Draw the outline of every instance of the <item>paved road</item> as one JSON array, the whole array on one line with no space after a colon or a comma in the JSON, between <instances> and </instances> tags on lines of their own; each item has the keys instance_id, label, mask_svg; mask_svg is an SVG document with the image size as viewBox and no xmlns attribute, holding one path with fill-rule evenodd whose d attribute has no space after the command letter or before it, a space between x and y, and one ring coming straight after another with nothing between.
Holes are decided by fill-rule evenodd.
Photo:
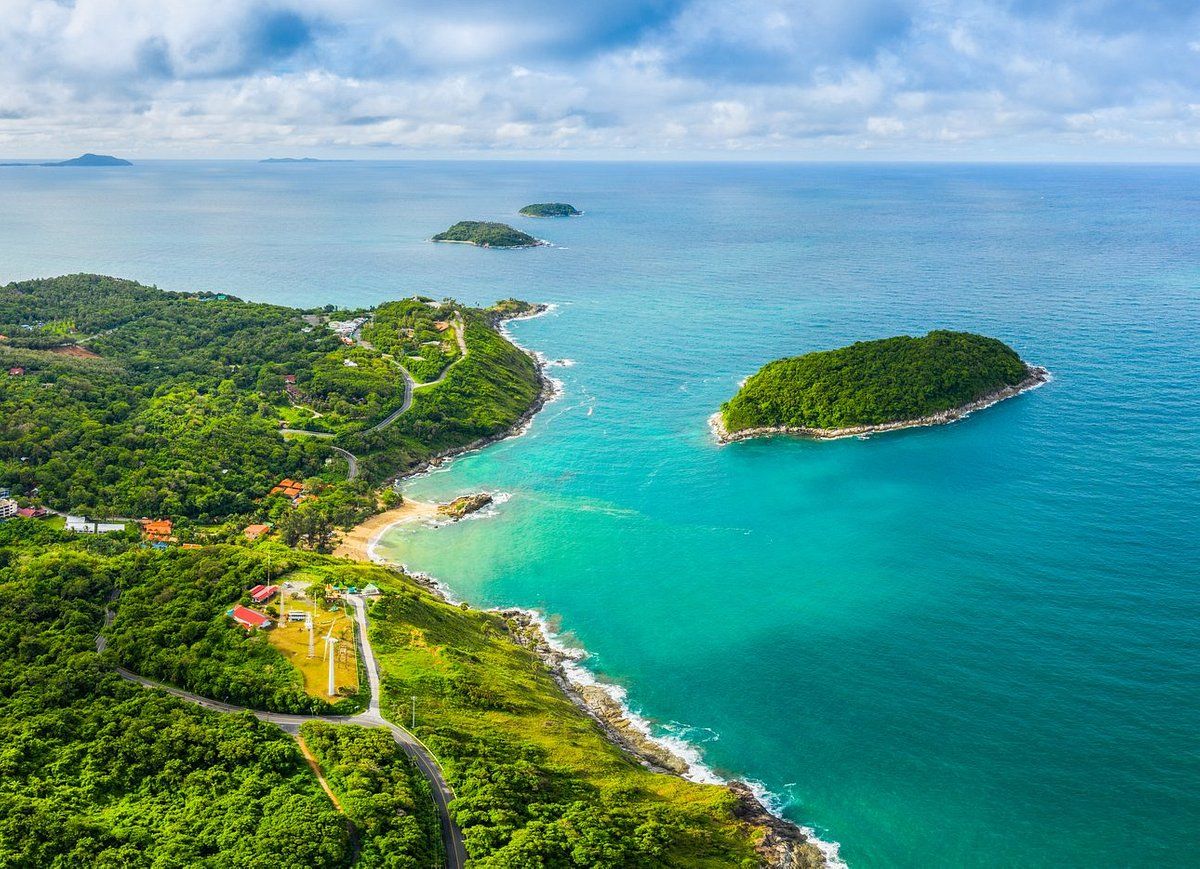
<instances>
[{"instance_id":1,"label":"paved road","mask_svg":"<svg viewBox=\"0 0 1200 869\"><path fill-rule=\"evenodd\" d=\"M456 327L455 334L460 350L460 356L444 369L436 380L417 384L404 366L394 359L390 360L401 373L404 383L404 396L400 406L377 424L365 430L365 433L373 433L386 429L411 408L415 389L427 388L441 383L453 367L467 357L468 351L465 339L465 325L460 316L455 322ZM340 447L331 447L346 459L350 466L347 479L353 480L358 474L358 459L353 455ZM334 438L335 434L292 428L281 428L281 434L304 435L327 439Z\"/></svg>"},{"instance_id":2,"label":"paved road","mask_svg":"<svg viewBox=\"0 0 1200 869\"><path fill-rule=\"evenodd\" d=\"M116 671L123 679L151 688L155 688L207 709L224 713L251 713L261 720L272 723L289 733L298 733L303 722L317 720L337 724L355 724L368 727L385 727L430 783L439 816L442 840L448 869L463 869L468 859L461 832L450 816L448 806L454 795L436 759L426 746L411 732L385 719L379 709L380 683L376 659L368 637L365 604L361 597L349 597L355 609L371 696L368 708L355 716L314 716L260 711L208 698L140 676L124 668L117 667ZM114 590L105 613L105 627L111 624L114 614L111 607L120 592ZM97 651L103 651L106 642L102 634L96 637Z\"/></svg>"}]
</instances>

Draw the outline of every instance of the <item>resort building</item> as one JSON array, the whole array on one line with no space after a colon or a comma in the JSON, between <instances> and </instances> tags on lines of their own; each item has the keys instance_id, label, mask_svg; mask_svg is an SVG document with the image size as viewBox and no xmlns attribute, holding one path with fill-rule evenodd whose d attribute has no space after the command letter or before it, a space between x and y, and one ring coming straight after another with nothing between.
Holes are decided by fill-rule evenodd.
<instances>
[{"instance_id":1,"label":"resort building","mask_svg":"<svg viewBox=\"0 0 1200 869\"><path fill-rule=\"evenodd\" d=\"M381 595L381 590L373 583L368 583L362 590L362 595L368 597L373 597Z\"/></svg>"},{"instance_id":2,"label":"resort building","mask_svg":"<svg viewBox=\"0 0 1200 869\"><path fill-rule=\"evenodd\" d=\"M248 631L269 627L272 623L269 617L257 611L237 604L228 614L233 618L235 622L241 625Z\"/></svg>"},{"instance_id":3,"label":"resort building","mask_svg":"<svg viewBox=\"0 0 1200 869\"><path fill-rule=\"evenodd\" d=\"M0 520L11 518L18 515L19 508L16 501L10 498L0 499Z\"/></svg>"},{"instance_id":4,"label":"resort building","mask_svg":"<svg viewBox=\"0 0 1200 869\"><path fill-rule=\"evenodd\" d=\"M24 518L33 518L40 519L48 516L48 511L42 507L27 507L18 509L17 516Z\"/></svg>"},{"instance_id":5,"label":"resort building","mask_svg":"<svg viewBox=\"0 0 1200 869\"><path fill-rule=\"evenodd\" d=\"M270 495L282 494L290 499L294 500L300 497L303 492L303 483L286 478L269 491Z\"/></svg>"},{"instance_id":6,"label":"resort building","mask_svg":"<svg viewBox=\"0 0 1200 869\"><path fill-rule=\"evenodd\" d=\"M169 519L150 520L145 518L139 521L144 537L151 542L172 543L177 542L177 538L172 536L173 526L173 521Z\"/></svg>"}]
</instances>

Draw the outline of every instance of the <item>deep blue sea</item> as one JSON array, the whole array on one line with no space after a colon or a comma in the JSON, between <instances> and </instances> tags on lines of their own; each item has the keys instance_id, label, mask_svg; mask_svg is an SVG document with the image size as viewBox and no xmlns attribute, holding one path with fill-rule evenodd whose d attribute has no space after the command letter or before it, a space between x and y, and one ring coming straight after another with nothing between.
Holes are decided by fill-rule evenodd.
<instances>
[{"instance_id":1,"label":"deep blue sea","mask_svg":"<svg viewBox=\"0 0 1200 869\"><path fill-rule=\"evenodd\" d=\"M480 303L512 295L555 304L552 314L511 326L519 342L567 364L550 369L564 390L526 433L408 484L409 493L432 499L485 488L511 495L486 519L393 534L381 549L478 604L539 607L663 734L692 740L713 770L762 782L793 818L818 830L852 867L1196 866L1200 814L1200 167L415 163L162 163L117 170L0 168L0 281L89 270L181 290L212 289L279 303L362 305L416 293ZM1054 374L1049 385L945 427L820 444L779 438L716 447L705 421L745 376L777 357L938 327L996 335ZM452 222L472 218L511 221L555 246L507 253L425 241ZM586 210L579 219L529 222L514 213L526 203L556 199Z\"/></svg>"}]
</instances>

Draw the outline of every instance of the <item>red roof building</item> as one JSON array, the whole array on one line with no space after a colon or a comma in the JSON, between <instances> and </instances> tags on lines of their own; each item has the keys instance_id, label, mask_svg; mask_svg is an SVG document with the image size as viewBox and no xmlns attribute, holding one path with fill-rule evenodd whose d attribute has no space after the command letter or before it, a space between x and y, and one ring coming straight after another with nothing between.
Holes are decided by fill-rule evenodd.
<instances>
[{"instance_id":1,"label":"red roof building","mask_svg":"<svg viewBox=\"0 0 1200 869\"><path fill-rule=\"evenodd\" d=\"M237 605L229 612L234 621L241 625L248 631L271 626L271 620L264 614L240 605Z\"/></svg>"},{"instance_id":2,"label":"red roof building","mask_svg":"<svg viewBox=\"0 0 1200 869\"><path fill-rule=\"evenodd\" d=\"M247 539L252 541L257 539L270 531L270 525L264 524L251 524L244 529L243 534Z\"/></svg>"},{"instance_id":3,"label":"red roof building","mask_svg":"<svg viewBox=\"0 0 1200 869\"><path fill-rule=\"evenodd\" d=\"M296 376L293 374L288 374L283 376L284 383L291 385L296 383Z\"/></svg>"},{"instance_id":4,"label":"red roof building","mask_svg":"<svg viewBox=\"0 0 1200 869\"><path fill-rule=\"evenodd\" d=\"M17 515L24 518L44 518L47 514L47 509L40 507L26 507L18 509Z\"/></svg>"},{"instance_id":5,"label":"red roof building","mask_svg":"<svg viewBox=\"0 0 1200 869\"><path fill-rule=\"evenodd\" d=\"M259 584L252 588L249 593L252 600L256 603L262 603L269 600L279 592L279 586L275 585L263 585Z\"/></svg>"},{"instance_id":6,"label":"red roof building","mask_svg":"<svg viewBox=\"0 0 1200 869\"><path fill-rule=\"evenodd\" d=\"M173 521L169 519L162 519L156 520L142 519L140 522L144 536L150 541L165 542L176 542L176 538L172 537L173 525Z\"/></svg>"},{"instance_id":7,"label":"red roof building","mask_svg":"<svg viewBox=\"0 0 1200 869\"><path fill-rule=\"evenodd\" d=\"M25 369L19 366L15 366L8 369L8 373L10 377L23 376L25 373Z\"/></svg>"}]
</instances>

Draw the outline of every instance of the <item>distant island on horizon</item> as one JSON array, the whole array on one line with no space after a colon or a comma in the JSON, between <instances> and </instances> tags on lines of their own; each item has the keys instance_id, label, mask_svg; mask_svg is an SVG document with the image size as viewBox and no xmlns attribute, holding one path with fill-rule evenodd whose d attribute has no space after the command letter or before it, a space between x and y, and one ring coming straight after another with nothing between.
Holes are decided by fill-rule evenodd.
<instances>
[{"instance_id":1,"label":"distant island on horizon","mask_svg":"<svg viewBox=\"0 0 1200 869\"><path fill-rule=\"evenodd\" d=\"M260 163L316 163L339 162L353 162L352 160L346 159L331 159L307 157L298 158L292 157L283 157L281 158L271 157L257 161Z\"/></svg>"},{"instance_id":2,"label":"distant island on horizon","mask_svg":"<svg viewBox=\"0 0 1200 869\"><path fill-rule=\"evenodd\" d=\"M107 167L130 166L134 165L130 161L109 155L102 155L91 153L86 153L78 157L60 161L43 162L39 163L22 162L0 163L0 167L28 166L49 167Z\"/></svg>"},{"instance_id":3,"label":"distant island on horizon","mask_svg":"<svg viewBox=\"0 0 1200 869\"><path fill-rule=\"evenodd\" d=\"M922 337L898 336L772 361L750 377L710 421L721 443L776 434L793 434L822 440L952 422L964 416L1049 381L1048 370L1025 363L1013 349L997 339L966 332L935 330Z\"/></svg>"}]
</instances>

